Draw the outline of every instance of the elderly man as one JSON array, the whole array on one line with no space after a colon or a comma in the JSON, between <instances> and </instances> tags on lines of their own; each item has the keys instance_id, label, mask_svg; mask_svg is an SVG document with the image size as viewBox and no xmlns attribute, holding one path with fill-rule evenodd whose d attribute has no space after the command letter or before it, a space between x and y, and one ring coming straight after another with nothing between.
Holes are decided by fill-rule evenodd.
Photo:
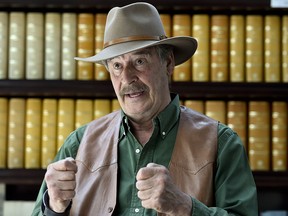
<instances>
[{"instance_id":1,"label":"elderly man","mask_svg":"<svg viewBox=\"0 0 288 216\"><path fill-rule=\"evenodd\" d=\"M179 105L179 96L169 92L169 81L175 66L189 59L194 53L197 47L197 41L191 37L166 37L158 12L152 5L145 3L136 3L121 7L114 8L108 13L104 38L104 49L95 56L75 59L79 60L104 64L109 72L121 109L86 125L71 133L56 156L55 162L49 165L32 215L97 215L101 216L112 215L135 215L148 216L165 215L173 216L237 215L258 216L257 207L256 188L243 146L237 134L224 125L192 110Z\"/></svg>"}]
</instances>

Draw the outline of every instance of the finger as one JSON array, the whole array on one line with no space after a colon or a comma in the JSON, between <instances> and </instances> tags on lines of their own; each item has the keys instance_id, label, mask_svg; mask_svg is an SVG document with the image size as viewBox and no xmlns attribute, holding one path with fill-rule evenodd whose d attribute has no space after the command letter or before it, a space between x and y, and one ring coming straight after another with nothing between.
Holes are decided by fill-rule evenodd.
<instances>
[{"instance_id":1,"label":"finger","mask_svg":"<svg viewBox=\"0 0 288 216\"><path fill-rule=\"evenodd\" d=\"M163 169L165 169L165 167L161 165L159 165L155 163L150 163L148 164L147 165L147 166L140 169L137 174L136 177L137 180L144 180L152 177L157 174L157 173Z\"/></svg>"},{"instance_id":2,"label":"finger","mask_svg":"<svg viewBox=\"0 0 288 216\"><path fill-rule=\"evenodd\" d=\"M73 158L69 157L69 158L64 159L52 164L53 169L57 170L58 171L73 171L75 174L77 171L77 166L76 162Z\"/></svg>"}]
</instances>

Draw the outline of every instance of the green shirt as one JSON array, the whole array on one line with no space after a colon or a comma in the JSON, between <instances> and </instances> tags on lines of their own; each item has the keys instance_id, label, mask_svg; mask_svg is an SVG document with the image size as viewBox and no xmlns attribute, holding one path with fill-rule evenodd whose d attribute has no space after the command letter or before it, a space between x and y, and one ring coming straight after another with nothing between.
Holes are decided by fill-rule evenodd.
<instances>
[{"instance_id":1,"label":"green shirt","mask_svg":"<svg viewBox=\"0 0 288 216\"><path fill-rule=\"evenodd\" d=\"M128 120L124 113L122 113L122 123L120 127L119 158L118 192L116 211L113 215L134 216L156 216L157 214L154 210L142 208L140 201L137 196L137 190L135 186L135 178L138 171L141 167L145 167L150 161L168 167L172 153L176 137L180 112L178 96L173 96L171 103L153 120L154 128L153 134L147 143L143 147L131 133ZM230 215L237 215L258 216L257 209L258 209L255 183L251 171L249 167L246 153L241 141L237 134L223 124L219 124L218 131L218 152L215 177L214 185L215 191L215 207L207 207L196 199L191 196L193 207L191 215L196 216L217 215L221 216ZM82 137L87 126L83 126L70 134L56 156L55 160L59 160L70 156L75 158ZM36 203L34 211L32 215L41 215L41 209L42 197L46 188L45 181L40 190Z\"/></svg>"}]
</instances>

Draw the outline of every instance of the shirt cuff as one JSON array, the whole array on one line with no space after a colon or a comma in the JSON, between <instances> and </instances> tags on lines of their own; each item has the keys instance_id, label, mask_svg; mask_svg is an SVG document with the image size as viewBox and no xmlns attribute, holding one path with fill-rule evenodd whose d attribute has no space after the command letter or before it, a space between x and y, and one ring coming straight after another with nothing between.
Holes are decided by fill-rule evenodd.
<instances>
[{"instance_id":1,"label":"shirt cuff","mask_svg":"<svg viewBox=\"0 0 288 216\"><path fill-rule=\"evenodd\" d=\"M69 205L65 210L64 212L60 213L54 212L51 208L50 210L49 203L49 199L48 190L46 190L43 195L42 204L41 209L42 207L42 210L43 216L69 216L70 211L72 204L72 200Z\"/></svg>"}]
</instances>

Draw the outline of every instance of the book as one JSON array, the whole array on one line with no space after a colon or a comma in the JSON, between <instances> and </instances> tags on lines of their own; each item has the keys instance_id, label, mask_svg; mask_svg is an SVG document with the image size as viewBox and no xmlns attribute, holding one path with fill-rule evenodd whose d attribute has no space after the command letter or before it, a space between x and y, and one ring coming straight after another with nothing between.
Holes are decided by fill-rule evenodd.
<instances>
[{"instance_id":1,"label":"book","mask_svg":"<svg viewBox=\"0 0 288 216\"><path fill-rule=\"evenodd\" d=\"M272 103L272 154L272 170L275 171L287 171L287 143L288 145L287 138L288 138L287 133L288 126L287 125L288 115L287 106L287 102L283 101L275 101L273 102Z\"/></svg>"},{"instance_id":2,"label":"book","mask_svg":"<svg viewBox=\"0 0 288 216\"><path fill-rule=\"evenodd\" d=\"M172 17L172 34L174 37L179 36L191 36L192 31L191 28L191 16L187 14L174 14ZM192 68L191 67L191 61L190 59L185 62L179 65L175 66L175 68L172 76L172 80L175 81L191 81Z\"/></svg>"},{"instance_id":3,"label":"book","mask_svg":"<svg viewBox=\"0 0 288 216\"><path fill-rule=\"evenodd\" d=\"M58 103L57 99L49 98L44 98L42 102L42 124L41 129L42 129L41 150L41 168L44 169L52 162L56 154L57 146L57 119Z\"/></svg>"},{"instance_id":4,"label":"book","mask_svg":"<svg viewBox=\"0 0 288 216\"><path fill-rule=\"evenodd\" d=\"M95 99L94 102L94 119L97 119L110 113L111 111L111 100L109 99Z\"/></svg>"},{"instance_id":5,"label":"book","mask_svg":"<svg viewBox=\"0 0 288 216\"><path fill-rule=\"evenodd\" d=\"M192 16L192 36L197 39L198 43L198 47L192 59L192 80L198 82L208 82L210 79L210 16L207 14L196 14Z\"/></svg>"},{"instance_id":6,"label":"book","mask_svg":"<svg viewBox=\"0 0 288 216\"><path fill-rule=\"evenodd\" d=\"M25 60L24 56L25 52L25 30L26 16L24 12L10 12L9 21L9 37L8 44L9 42L8 62L8 79L24 79L25 77Z\"/></svg>"},{"instance_id":7,"label":"book","mask_svg":"<svg viewBox=\"0 0 288 216\"><path fill-rule=\"evenodd\" d=\"M229 44L230 48L229 56L230 68L230 81L233 82L244 82L245 80L245 57L244 59L245 53L245 19L244 15L231 15L230 18L230 40Z\"/></svg>"},{"instance_id":8,"label":"book","mask_svg":"<svg viewBox=\"0 0 288 216\"><path fill-rule=\"evenodd\" d=\"M224 124L226 124L226 105L225 101L215 100L208 100L206 101L205 102L205 112L204 114L211 118L216 120Z\"/></svg>"},{"instance_id":9,"label":"book","mask_svg":"<svg viewBox=\"0 0 288 216\"><path fill-rule=\"evenodd\" d=\"M211 76L211 81L214 82L219 82L228 81L228 59L229 31L229 16L227 15L211 15L211 50L210 61L211 66L210 70Z\"/></svg>"},{"instance_id":10,"label":"book","mask_svg":"<svg viewBox=\"0 0 288 216\"><path fill-rule=\"evenodd\" d=\"M106 20L107 14L101 13L97 13L95 16L95 55L103 49L104 39L104 35ZM109 80L110 78L110 76L104 65L100 64L95 64L94 67L94 79L97 80Z\"/></svg>"},{"instance_id":11,"label":"book","mask_svg":"<svg viewBox=\"0 0 288 216\"><path fill-rule=\"evenodd\" d=\"M264 50L263 45L264 34L263 33L263 19L262 15L247 15L246 18L246 44L245 42L246 50L245 56L246 60L246 66L245 64L246 75L246 81L249 82L261 82L264 80L263 76L263 65L264 61L263 58L263 54Z\"/></svg>"},{"instance_id":12,"label":"book","mask_svg":"<svg viewBox=\"0 0 288 216\"><path fill-rule=\"evenodd\" d=\"M169 14L160 13L160 18L162 22L164 29L165 32L167 37L171 37L172 33L172 24L171 15Z\"/></svg>"},{"instance_id":13,"label":"book","mask_svg":"<svg viewBox=\"0 0 288 216\"><path fill-rule=\"evenodd\" d=\"M9 101L9 103L8 122L9 120L8 129L7 160L7 168L11 169L16 168L24 168L24 159L25 137L25 116L26 102L24 98L12 98Z\"/></svg>"},{"instance_id":14,"label":"book","mask_svg":"<svg viewBox=\"0 0 288 216\"><path fill-rule=\"evenodd\" d=\"M58 151L64 142L67 137L75 128L75 103L74 99L64 98L60 98L58 101L58 110L57 117L58 115L57 132L57 150L55 151Z\"/></svg>"},{"instance_id":15,"label":"book","mask_svg":"<svg viewBox=\"0 0 288 216\"><path fill-rule=\"evenodd\" d=\"M283 17L282 15L282 28L281 26L282 34L282 39L281 43L282 47L282 81L284 82L288 82L288 15L284 15Z\"/></svg>"},{"instance_id":16,"label":"book","mask_svg":"<svg viewBox=\"0 0 288 216\"><path fill-rule=\"evenodd\" d=\"M247 148L247 103L244 101L228 101L227 104L227 125L237 133L241 139L246 150Z\"/></svg>"},{"instance_id":17,"label":"book","mask_svg":"<svg viewBox=\"0 0 288 216\"><path fill-rule=\"evenodd\" d=\"M43 71L44 71L43 65L44 59L44 52L43 48L44 44L44 17L43 13L29 12L26 15L26 58L25 62L26 70L25 68L26 73L25 75L26 79L43 79L44 75Z\"/></svg>"},{"instance_id":18,"label":"book","mask_svg":"<svg viewBox=\"0 0 288 216\"><path fill-rule=\"evenodd\" d=\"M79 127L92 121L93 119L93 100L91 99L76 99L75 112L75 128L79 128Z\"/></svg>"},{"instance_id":19,"label":"book","mask_svg":"<svg viewBox=\"0 0 288 216\"><path fill-rule=\"evenodd\" d=\"M204 113L203 114L205 113L205 109L204 105L205 105L204 101L200 100L185 100L184 102L184 106L185 106L196 111L200 113Z\"/></svg>"},{"instance_id":20,"label":"book","mask_svg":"<svg viewBox=\"0 0 288 216\"><path fill-rule=\"evenodd\" d=\"M7 142L8 136L7 138L8 124L8 99L6 98L0 98L0 120L1 118L0 125L0 169L2 168L6 168L7 166L7 162L6 164L7 158Z\"/></svg>"},{"instance_id":21,"label":"book","mask_svg":"<svg viewBox=\"0 0 288 216\"><path fill-rule=\"evenodd\" d=\"M55 12L47 12L45 15L45 58L44 67L45 79L48 80L53 80L60 79L61 75L60 71L61 63L60 64L61 56L61 23L61 13Z\"/></svg>"},{"instance_id":22,"label":"book","mask_svg":"<svg viewBox=\"0 0 288 216\"><path fill-rule=\"evenodd\" d=\"M248 104L248 142L249 156L250 166L253 171L266 171L270 170L270 111L269 102L265 101L249 101Z\"/></svg>"},{"instance_id":23,"label":"book","mask_svg":"<svg viewBox=\"0 0 288 216\"><path fill-rule=\"evenodd\" d=\"M76 55L76 49L77 49L76 45L77 34L76 36L77 30L77 17L76 13L72 13L64 12L63 14L62 12L61 29L61 79L66 80L75 80L76 78L76 63L74 59Z\"/></svg>"},{"instance_id":24,"label":"book","mask_svg":"<svg viewBox=\"0 0 288 216\"><path fill-rule=\"evenodd\" d=\"M111 112L113 112L121 109L120 103L119 103L118 99L112 99L111 104Z\"/></svg>"},{"instance_id":25,"label":"book","mask_svg":"<svg viewBox=\"0 0 288 216\"><path fill-rule=\"evenodd\" d=\"M41 145L41 136L42 106L42 100L38 98L30 98L26 99L26 114L25 135L25 168L28 169L34 168L32 169L40 168Z\"/></svg>"},{"instance_id":26,"label":"book","mask_svg":"<svg viewBox=\"0 0 288 216\"><path fill-rule=\"evenodd\" d=\"M280 34L281 29L280 24L281 20L279 15L266 15L264 18L264 81L267 82L280 82L281 80L280 64L281 56L281 32Z\"/></svg>"},{"instance_id":27,"label":"book","mask_svg":"<svg viewBox=\"0 0 288 216\"><path fill-rule=\"evenodd\" d=\"M94 55L94 14L88 13L80 13L78 14L77 35L78 35L77 40L77 56L80 57L88 57ZM93 78L94 64L90 62L78 61L77 62L77 79L80 80L92 80Z\"/></svg>"},{"instance_id":28,"label":"book","mask_svg":"<svg viewBox=\"0 0 288 216\"><path fill-rule=\"evenodd\" d=\"M2 12L4 11L0 12L0 79L7 79L7 74L8 66L7 61L8 63L8 27L9 23L8 19L9 17L8 12Z\"/></svg>"}]
</instances>

